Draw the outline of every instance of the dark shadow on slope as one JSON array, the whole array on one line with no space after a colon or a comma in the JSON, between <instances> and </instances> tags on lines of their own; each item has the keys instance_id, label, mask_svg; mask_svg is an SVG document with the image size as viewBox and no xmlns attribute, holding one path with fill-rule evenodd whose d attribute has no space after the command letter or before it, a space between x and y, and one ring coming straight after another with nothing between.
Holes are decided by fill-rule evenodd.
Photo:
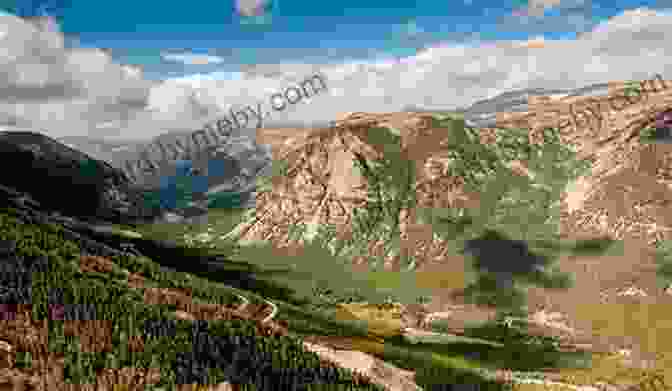
<instances>
[{"instance_id":1,"label":"dark shadow on slope","mask_svg":"<svg viewBox=\"0 0 672 391\"><path fill-rule=\"evenodd\" d=\"M458 293L468 300L481 305L492 306L513 309L519 308L525 303L525 292L516 286L520 282L551 289L565 289L571 286L572 282L571 275L564 273L552 272L547 269L554 260L554 257L532 251L524 241L510 239L496 231L489 230L476 239L467 240L464 247L464 254L470 257L473 261L473 267L478 275L477 280Z\"/></svg>"},{"instance_id":2,"label":"dark shadow on slope","mask_svg":"<svg viewBox=\"0 0 672 391\"><path fill-rule=\"evenodd\" d=\"M540 268L546 266L550 261L549 257L531 252L524 241L509 239L504 235L496 231L488 230L481 237L466 241L464 251L465 255L471 255L474 259L474 266L479 270L491 273L504 273L523 276L533 273Z\"/></svg>"},{"instance_id":3,"label":"dark shadow on slope","mask_svg":"<svg viewBox=\"0 0 672 391\"><path fill-rule=\"evenodd\" d=\"M250 263L238 261L231 261L229 257L233 251L233 247L223 247L216 250L182 246L172 241L140 238L123 237L113 232L106 232L95 226L75 220L61 222L69 229L103 244L116 249L126 248L132 255L143 255L162 266L176 271L190 273L206 279L232 286L240 289L254 291L265 297L288 302L297 305L305 305L305 301L296 299L294 290L259 277L268 272Z\"/></svg>"},{"instance_id":4,"label":"dark shadow on slope","mask_svg":"<svg viewBox=\"0 0 672 391\"><path fill-rule=\"evenodd\" d=\"M468 337L484 339L505 344L500 348L494 348L488 345L479 345L474 348L474 344L451 344L451 351L461 351L468 356L470 355L487 366L498 367L507 367L513 370L524 371L534 371L549 370L561 368L585 368L590 362L591 353L582 351L571 352L558 350L556 339L536 333L532 333L524 326L507 327L500 323L488 322L480 326L464 329L464 335Z\"/></svg>"},{"instance_id":5,"label":"dark shadow on slope","mask_svg":"<svg viewBox=\"0 0 672 391\"><path fill-rule=\"evenodd\" d=\"M473 352L479 351L480 347L488 348L488 345L479 345L473 344L468 347L453 348L449 345L431 344L412 344L399 337L385 342L384 353L375 355L383 360L400 368L415 371L414 381L424 390L440 391L447 390L480 390L503 391L511 389L509 384L489 379L474 370L460 368L458 363L463 362L463 358ZM439 362L432 358L432 353L439 354L447 360ZM455 358L455 364L450 364L450 358ZM478 361L473 363L477 365Z\"/></svg>"},{"instance_id":6,"label":"dark shadow on slope","mask_svg":"<svg viewBox=\"0 0 672 391\"><path fill-rule=\"evenodd\" d=\"M286 273L282 270L263 270L254 264L238 261L232 261L227 258L225 250L221 250L216 254L212 254L212 249L186 248L167 241L141 240L133 240L134 246L144 255L148 257L161 266L175 271L189 273L208 280L253 293L264 298L275 301L292 331L299 334L357 336L367 336L365 322L347 322L335 320L326 313L318 312L308 313L302 307L312 303L308 299L302 300L297 297L295 290L285 285L266 280L269 275Z\"/></svg>"},{"instance_id":7,"label":"dark shadow on slope","mask_svg":"<svg viewBox=\"0 0 672 391\"><path fill-rule=\"evenodd\" d=\"M577 256L582 255L604 255L617 242L607 238L598 238L564 243L549 241L536 242L533 248L529 247L527 242L511 239L499 232L487 229L480 237L465 241L463 253L473 261L472 266L476 274L476 280L454 296L475 304L520 312L526 301L525 291L520 284L537 286L548 289L567 289L573 285L572 275L553 270L552 266L559 254L566 253Z\"/></svg>"},{"instance_id":8,"label":"dark shadow on slope","mask_svg":"<svg viewBox=\"0 0 672 391\"><path fill-rule=\"evenodd\" d=\"M180 272L190 273L209 280L221 283L240 289L253 291L262 296L291 303L297 305L304 305L304 301L296 301L293 289L259 278L266 272L255 265L243 262L234 262L227 259L227 250L218 250L215 254L212 250L184 247L168 241L159 241L147 239L130 239L129 241L139 252L162 266L170 268Z\"/></svg>"},{"instance_id":9,"label":"dark shadow on slope","mask_svg":"<svg viewBox=\"0 0 672 391\"><path fill-rule=\"evenodd\" d=\"M672 129L668 127L658 127L660 128L655 128L641 134L640 141L643 143L656 143L667 144L672 143Z\"/></svg>"},{"instance_id":10,"label":"dark shadow on slope","mask_svg":"<svg viewBox=\"0 0 672 391\"><path fill-rule=\"evenodd\" d=\"M582 256L593 256L602 255L613 248L617 243L617 241L607 237L597 238L585 240L576 243L572 250L573 255Z\"/></svg>"},{"instance_id":11,"label":"dark shadow on slope","mask_svg":"<svg viewBox=\"0 0 672 391\"><path fill-rule=\"evenodd\" d=\"M556 253L567 253L574 256L597 256L602 255L611 250L619 243L618 241L605 236L603 237L593 238L575 241L568 241L564 242L558 241L538 241L534 243L534 248L541 250L545 250Z\"/></svg>"},{"instance_id":12,"label":"dark shadow on slope","mask_svg":"<svg viewBox=\"0 0 672 391\"><path fill-rule=\"evenodd\" d=\"M499 232L488 229L484 234L477 238L465 241L464 254L470 256L473 261L473 267L481 277L477 282L480 288L494 288L493 294L500 297L504 296L499 289L512 289L515 282L522 282L550 289L565 289L570 287L572 283L571 275L565 273L555 272L549 269L560 253L567 253L574 256L595 256L604 255L616 245L618 241L605 237L576 241L569 241L565 243L561 241L542 241L534 243L534 248L530 248L525 241L511 239ZM474 286L473 291L477 291Z\"/></svg>"},{"instance_id":13,"label":"dark shadow on slope","mask_svg":"<svg viewBox=\"0 0 672 391\"><path fill-rule=\"evenodd\" d=\"M130 183L125 174L106 163L94 160L85 154L65 146L53 139L39 133L23 132L0 132L0 163L11 170L13 175L2 176L2 185L28 195L40 204L42 211L58 211L66 215L89 221L106 221L116 223L135 221L148 221L154 218L153 211L147 209L139 200L140 194Z\"/></svg>"},{"instance_id":14,"label":"dark shadow on slope","mask_svg":"<svg viewBox=\"0 0 672 391\"><path fill-rule=\"evenodd\" d=\"M430 385L428 389L433 389L431 385L455 382L455 376L460 377L469 383L456 383L460 384L475 384L490 389L501 389L502 384L490 381L472 372L457 368L437 370L436 365L424 364L420 362L432 354L437 354L448 359L454 358L456 363L463 363L463 358L467 358L469 366L487 369L493 371L503 368L515 371L530 372L552 371L565 368L589 368L591 354L587 352L570 352L560 351L552 345L553 339L546 337L539 337L527 334L524 330L508 328L492 323L488 323L482 326L466 329L464 333L466 337L476 338L499 342L504 346L473 342L427 343L411 343L400 337L386 339L384 359L405 368L435 368L424 371L420 369L416 374L416 381L420 386ZM404 349L410 353L402 353Z\"/></svg>"}]
</instances>

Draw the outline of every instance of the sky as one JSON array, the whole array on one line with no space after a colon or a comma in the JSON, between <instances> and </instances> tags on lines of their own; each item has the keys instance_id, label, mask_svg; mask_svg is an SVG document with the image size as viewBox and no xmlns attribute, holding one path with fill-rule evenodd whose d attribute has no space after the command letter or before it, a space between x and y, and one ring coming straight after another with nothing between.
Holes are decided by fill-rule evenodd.
<instances>
[{"instance_id":1,"label":"sky","mask_svg":"<svg viewBox=\"0 0 672 391\"><path fill-rule=\"evenodd\" d=\"M410 106L455 110L507 91L526 88L572 88L616 80L643 80L657 73L668 79L672 73L672 0L537 0L523 1L465 0L439 1L417 0L342 0L338 2L307 2L287 0L193 0L187 3L119 0L104 2L77 0L0 0L0 73L0 128L30 127L54 137L85 135L99 138L146 139L168 132L200 129L204 123L233 109L261 103L268 106L270 96L317 74L324 76L328 90L303 99L265 119L262 126L330 121L349 111L392 112Z\"/></svg>"}]
</instances>

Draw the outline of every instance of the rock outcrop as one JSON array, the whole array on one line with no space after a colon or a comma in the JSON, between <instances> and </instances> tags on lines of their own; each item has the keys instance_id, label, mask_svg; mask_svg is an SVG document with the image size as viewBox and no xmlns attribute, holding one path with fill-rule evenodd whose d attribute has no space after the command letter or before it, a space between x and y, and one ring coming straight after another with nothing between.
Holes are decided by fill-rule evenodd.
<instances>
[{"instance_id":1,"label":"rock outcrop","mask_svg":"<svg viewBox=\"0 0 672 391\"><path fill-rule=\"evenodd\" d=\"M642 91L635 96L626 96L624 82L610 83L608 93L602 96L533 97L529 99L526 112L497 113L496 127L501 128L520 128L529 129L531 139L536 138L545 127L558 127L563 143L572 146L580 158L591 162L591 171L568 186L565 201L564 226L580 230L588 230L591 234L612 236L617 239L634 238L645 240L649 244L672 237L672 216L669 212L669 206L672 201L672 171L669 167L672 157L672 146L668 143L643 143L640 138L641 129L654 125L656 115L672 108L672 81L655 80L643 82Z\"/></svg>"},{"instance_id":2,"label":"rock outcrop","mask_svg":"<svg viewBox=\"0 0 672 391\"><path fill-rule=\"evenodd\" d=\"M446 139L446 128L434 127L432 115L421 113L402 113L380 114L351 113L348 117L336 122L333 127L295 133L291 136L284 136L280 131L260 129L257 138L261 144L270 144L274 159L288 164L286 173L273 184L272 188L257 193L254 218L238 226L235 232L243 242L270 241L279 246L294 245L288 233L294 227L303 225L308 233L325 224L333 224L342 237L347 237L353 220L353 210L362 208L367 200L369 186L366 179L356 167L356 162L361 159L368 162L379 159L383 155L386 145L369 141L367 134L381 127L399 136L403 152L414 165L416 193L419 205L423 207L441 207L461 205L477 202L477 196L465 194L460 178L445 175L443 159L446 148L440 142ZM425 259L432 259L441 255L445 248L432 238L432 231L408 222L413 212L407 210L400 212L400 226L405 247L415 255ZM368 254L382 254L382 249L379 242L371 241ZM393 265L397 257L387 257L388 265Z\"/></svg>"}]
</instances>

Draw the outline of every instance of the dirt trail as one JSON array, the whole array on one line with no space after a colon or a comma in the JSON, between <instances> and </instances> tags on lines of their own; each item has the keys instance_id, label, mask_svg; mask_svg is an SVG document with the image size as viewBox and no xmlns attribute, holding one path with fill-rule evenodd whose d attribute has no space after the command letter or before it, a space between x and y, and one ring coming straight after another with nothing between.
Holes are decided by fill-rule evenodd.
<instances>
[{"instance_id":1,"label":"dirt trail","mask_svg":"<svg viewBox=\"0 0 672 391\"><path fill-rule=\"evenodd\" d=\"M559 127L562 142L575 149L579 156L592 162L592 167L585 175L567 186L562 202L561 233L566 239L582 239L608 236L623 242L623 250L606 257L583 256L579 257L563 256L559 261L560 270L575 274L576 282L573 288L563 292L532 288L529 292L529 315L557 313L564 318L563 325L577 331L570 341L604 352L617 352L627 348L633 352L629 365L637 367L649 365L653 353L645 350L636 338L626 335L603 335L597 332L590 310L608 302L617 304L625 300L640 301L644 306L671 301L657 281L652 248L653 242L672 239L672 145L642 145L637 136L640 129L650 123L656 113L672 107L672 89L646 93L639 102L612 106L624 84L615 82L608 97L530 98L528 113L498 113L498 128L516 127L528 129L532 143L539 141L544 127ZM297 156L297 170L305 176L287 184L291 191L279 192L258 204L269 217L258 224L260 237L282 245L282 231L290 224L304 220L323 222L340 213L340 224L345 224L359 194L357 178L350 175L345 161L352 158L340 146L354 147L353 143L342 142L338 148L327 141L337 138L325 130L308 136L305 130L291 147L285 141L289 135L281 137L277 131L265 130L279 156ZM448 207L459 205L478 206L478 195L462 193L460 178L446 178L443 174L442 152L439 141L441 136L428 125L427 117L410 113L378 115L357 113L339 122L353 135L384 123L398 130L416 164L418 179L418 205ZM405 242L409 250L423 255L418 270L449 275L463 275L463 259L446 255L441 243L433 240L431 231L407 224ZM437 289L427 309L432 312L453 311L450 318L456 328L471 321L491 319L494 314L488 310L464 305L454 293L464 287L452 282ZM625 289L646 291L647 298L621 296ZM492 142L493 129L480 129L483 142ZM393 259L386 266L393 270L398 267ZM548 329L544 332L559 334L560 328ZM340 176L340 187L333 179ZM339 172L336 166L347 168Z\"/></svg>"}]
</instances>

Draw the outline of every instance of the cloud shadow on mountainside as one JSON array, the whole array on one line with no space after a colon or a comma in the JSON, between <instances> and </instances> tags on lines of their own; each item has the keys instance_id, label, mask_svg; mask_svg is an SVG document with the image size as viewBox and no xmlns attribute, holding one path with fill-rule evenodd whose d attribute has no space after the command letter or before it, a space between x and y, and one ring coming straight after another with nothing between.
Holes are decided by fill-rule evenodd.
<instances>
[{"instance_id":1,"label":"cloud shadow on mountainside","mask_svg":"<svg viewBox=\"0 0 672 391\"><path fill-rule=\"evenodd\" d=\"M161 240L142 238L129 238L125 237L123 241L130 244L141 254L162 266L180 272L188 273L243 290L253 291L262 296L290 303L296 305L305 305L307 301L298 299L293 289L265 278L283 271L281 270L265 270L251 263L239 261L233 261L228 258L234 249L223 246L215 250L204 248L192 248L180 245L170 240ZM103 241L116 241L120 239L108 237L97 237Z\"/></svg>"},{"instance_id":2,"label":"cloud shadow on mountainside","mask_svg":"<svg viewBox=\"0 0 672 391\"><path fill-rule=\"evenodd\" d=\"M607 237L565 242L559 241L539 241L532 244L525 241L510 239L505 234L492 230L486 230L481 236L466 241L462 253L472 260L472 267L477 276L476 280L454 295L486 305L502 305L514 308L524 305L525 297L524 292L517 286L518 282L550 289L567 289L573 285L572 275L553 270L552 267L557 255L564 253L576 256L594 256L605 255L618 242Z\"/></svg>"}]
</instances>

